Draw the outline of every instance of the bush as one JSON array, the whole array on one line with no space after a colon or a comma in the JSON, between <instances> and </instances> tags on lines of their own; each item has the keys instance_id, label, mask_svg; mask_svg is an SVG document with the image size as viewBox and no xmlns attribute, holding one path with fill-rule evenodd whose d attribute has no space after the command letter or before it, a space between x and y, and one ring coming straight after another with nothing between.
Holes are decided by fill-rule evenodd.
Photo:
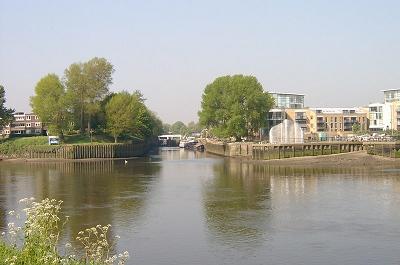
<instances>
[{"instance_id":1,"label":"bush","mask_svg":"<svg viewBox=\"0 0 400 265\"><path fill-rule=\"evenodd\" d=\"M32 197L31 199L22 199L20 203L26 203L27 207L23 211L26 215L25 225L22 227L16 225L19 221L21 214L11 211L7 214L17 219L17 223L9 222L7 232L3 232L0 242L0 260L10 265L25 264L39 265L40 264L57 264L70 265L91 264L95 265L106 264L124 264L129 257L128 251L118 255L112 255L116 241L108 238L108 232L111 225L103 226L98 225L80 232L76 238L81 245L80 249L73 249L71 243L65 245L67 255L60 255L58 249L60 235L69 217L64 217L62 221L59 215L61 208L62 201L46 199L36 203Z\"/></svg>"},{"instance_id":2,"label":"bush","mask_svg":"<svg viewBox=\"0 0 400 265\"><path fill-rule=\"evenodd\" d=\"M10 156L15 155L17 155L27 150L28 147L31 146L47 145L48 143L48 137L46 136L38 136L36 137L11 138L7 139L0 142L0 155Z\"/></svg>"}]
</instances>

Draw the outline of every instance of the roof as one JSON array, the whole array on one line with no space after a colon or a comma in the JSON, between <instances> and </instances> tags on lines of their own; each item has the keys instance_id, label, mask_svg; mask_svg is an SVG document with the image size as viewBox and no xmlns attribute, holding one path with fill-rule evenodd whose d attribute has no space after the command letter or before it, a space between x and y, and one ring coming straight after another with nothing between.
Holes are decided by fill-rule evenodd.
<instances>
[{"instance_id":1,"label":"roof","mask_svg":"<svg viewBox=\"0 0 400 265\"><path fill-rule=\"evenodd\" d=\"M293 95L302 96L306 96L303 94L293 93L279 92L269 92L269 94L274 94L289 95Z\"/></svg>"},{"instance_id":2,"label":"roof","mask_svg":"<svg viewBox=\"0 0 400 265\"><path fill-rule=\"evenodd\" d=\"M316 111L319 110L320 110L325 114L343 114L343 111L347 110L348 111L353 110L357 113L365 113L364 109L359 107L355 107L351 108L311 108Z\"/></svg>"},{"instance_id":3,"label":"roof","mask_svg":"<svg viewBox=\"0 0 400 265\"><path fill-rule=\"evenodd\" d=\"M397 89L391 89L381 90L381 92L385 92L394 91L400 91L400 88L395 88Z\"/></svg>"}]
</instances>

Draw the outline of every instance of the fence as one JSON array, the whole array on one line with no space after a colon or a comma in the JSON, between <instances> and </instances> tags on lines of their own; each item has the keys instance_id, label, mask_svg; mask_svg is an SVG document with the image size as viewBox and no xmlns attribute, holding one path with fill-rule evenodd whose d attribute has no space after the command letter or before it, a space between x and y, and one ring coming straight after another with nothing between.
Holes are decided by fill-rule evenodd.
<instances>
[{"instance_id":1,"label":"fence","mask_svg":"<svg viewBox=\"0 0 400 265\"><path fill-rule=\"evenodd\" d=\"M19 154L16 154L17 157L32 159L81 159L102 158L106 159L113 158L125 158L144 155L148 148L148 145L141 143L137 143L133 144L98 144L76 145L47 146L31 146Z\"/></svg>"}]
</instances>

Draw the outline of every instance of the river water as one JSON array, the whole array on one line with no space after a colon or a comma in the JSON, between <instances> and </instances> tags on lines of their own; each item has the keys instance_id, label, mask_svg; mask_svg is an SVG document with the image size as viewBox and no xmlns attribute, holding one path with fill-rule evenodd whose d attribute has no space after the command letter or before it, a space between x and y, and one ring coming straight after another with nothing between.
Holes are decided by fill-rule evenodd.
<instances>
[{"instance_id":1,"label":"river water","mask_svg":"<svg viewBox=\"0 0 400 265\"><path fill-rule=\"evenodd\" d=\"M0 230L4 230L10 220L5 213L10 210L19 208L18 200L26 197L63 199L63 214L71 217L65 228L64 241L73 241L79 230L98 224L112 224L112 234L121 236L117 246L119 251L128 250L131 256L128 264L170 265L209 264L352 264L400 264L400 167L384 168L378 165L372 169L360 168L341 168L325 169L272 167L261 164L254 164L182 150L163 150L149 157L130 160L126 165L124 161L60 162L25 162L0 163Z\"/></svg>"}]
</instances>

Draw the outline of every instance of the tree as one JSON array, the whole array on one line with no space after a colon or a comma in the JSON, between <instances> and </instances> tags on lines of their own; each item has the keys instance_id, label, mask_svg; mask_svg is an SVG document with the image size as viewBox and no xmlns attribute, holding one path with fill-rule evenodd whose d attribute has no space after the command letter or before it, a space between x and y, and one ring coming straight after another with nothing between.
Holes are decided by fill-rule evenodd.
<instances>
[{"instance_id":1,"label":"tree","mask_svg":"<svg viewBox=\"0 0 400 265\"><path fill-rule=\"evenodd\" d=\"M362 128L361 127L360 123L354 123L352 126L352 131L355 135L356 134L360 133Z\"/></svg>"},{"instance_id":2,"label":"tree","mask_svg":"<svg viewBox=\"0 0 400 265\"><path fill-rule=\"evenodd\" d=\"M199 113L200 124L208 128L215 135L219 137L235 137L238 141L242 137L253 137L259 130L267 124L267 115L274 102L272 97L268 93L263 90L262 86L255 77L251 76L236 75L232 76L225 76L216 78L211 84L207 85L202 96L201 109Z\"/></svg>"},{"instance_id":3,"label":"tree","mask_svg":"<svg viewBox=\"0 0 400 265\"><path fill-rule=\"evenodd\" d=\"M96 57L84 63L75 63L69 66L69 68L65 70L65 75L67 90L69 97L73 103L75 116L79 117L80 129L81 133L83 133L85 128L85 116L87 116L87 127L89 132L91 128L91 119L100 109L100 103L109 92L109 87L112 83L112 75L114 71L113 65L103 58L98 58Z\"/></svg>"},{"instance_id":4,"label":"tree","mask_svg":"<svg viewBox=\"0 0 400 265\"><path fill-rule=\"evenodd\" d=\"M41 121L47 125L50 132L51 133L57 134L62 138L70 120L70 114L68 111L68 107L65 88L56 74L49 74L42 78L37 84L35 88L35 95L30 98L30 103L34 113L40 117Z\"/></svg>"},{"instance_id":5,"label":"tree","mask_svg":"<svg viewBox=\"0 0 400 265\"><path fill-rule=\"evenodd\" d=\"M183 135L187 133L188 129L186 125L181 121L179 121L175 122L175 123L171 125L170 129L173 134L181 134Z\"/></svg>"},{"instance_id":6,"label":"tree","mask_svg":"<svg viewBox=\"0 0 400 265\"><path fill-rule=\"evenodd\" d=\"M155 114L148 110L143 101L143 97L139 96L137 92L130 94L125 91L114 94L105 107L106 129L114 138L116 143L121 136L130 137L136 139L145 140L161 133L162 129L162 122L157 118Z\"/></svg>"},{"instance_id":7,"label":"tree","mask_svg":"<svg viewBox=\"0 0 400 265\"><path fill-rule=\"evenodd\" d=\"M0 127L5 126L11 123L13 119L13 116L14 110L10 108L6 108L5 105L6 100L5 97L5 90L3 86L1 84L0 87Z\"/></svg>"},{"instance_id":8,"label":"tree","mask_svg":"<svg viewBox=\"0 0 400 265\"><path fill-rule=\"evenodd\" d=\"M132 130L134 125L133 114L132 96L127 92L121 92L112 96L112 97L107 104L105 108L106 120L107 131L114 137L115 143L117 143L119 138L122 134L127 133Z\"/></svg>"}]
</instances>

